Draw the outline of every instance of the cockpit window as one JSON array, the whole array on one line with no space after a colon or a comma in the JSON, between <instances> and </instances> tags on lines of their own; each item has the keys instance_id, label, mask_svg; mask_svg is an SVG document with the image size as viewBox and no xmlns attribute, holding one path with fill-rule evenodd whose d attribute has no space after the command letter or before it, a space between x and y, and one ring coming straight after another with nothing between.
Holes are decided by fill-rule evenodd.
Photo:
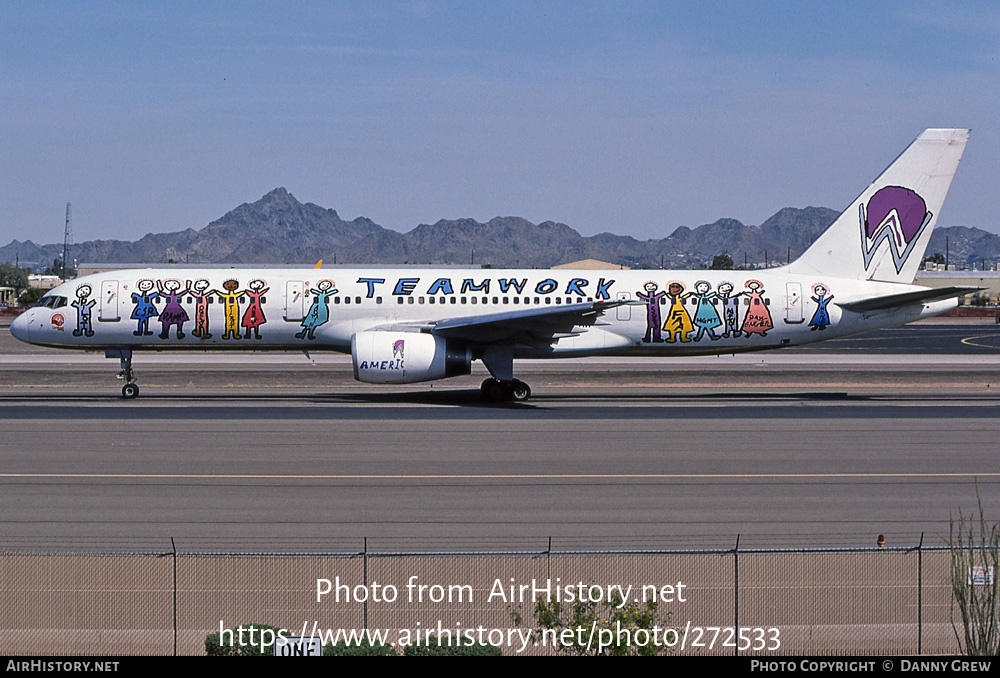
<instances>
[{"instance_id":1,"label":"cockpit window","mask_svg":"<svg viewBox=\"0 0 1000 678\"><path fill-rule=\"evenodd\" d=\"M67 298L65 297L54 295L47 295L40 298L34 307L37 308L41 307L45 308L56 309L64 307L67 305Z\"/></svg>"}]
</instances>

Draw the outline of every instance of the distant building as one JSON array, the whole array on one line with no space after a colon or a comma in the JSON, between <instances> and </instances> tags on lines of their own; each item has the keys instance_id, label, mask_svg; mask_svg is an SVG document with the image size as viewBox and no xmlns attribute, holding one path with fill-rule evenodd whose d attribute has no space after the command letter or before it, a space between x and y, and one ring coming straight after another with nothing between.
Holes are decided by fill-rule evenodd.
<instances>
[{"instance_id":1,"label":"distant building","mask_svg":"<svg viewBox=\"0 0 1000 678\"><path fill-rule=\"evenodd\" d=\"M993 304L1000 301L1000 272L994 271L968 271L940 270L936 271L926 270L917 272L914 284L933 288L955 286L970 286L986 288L978 293L964 296L960 299L960 303L968 305L978 302Z\"/></svg>"},{"instance_id":2,"label":"distant building","mask_svg":"<svg viewBox=\"0 0 1000 678\"><path fill-rule=\"evenodd\" d=\"M30 274L28 280L30 287L45 290L53 289L64 281L58 276L52 275Z\"/></svg>"},{"instance_id":3,"label":"distant building","mask_svg":"<svg viewBox=\"0 0 1000 678\"><path fill-rule=\"evenodd\" d=\"M15 293L15 289L11 287L0 287L0 305L13 305L16 301L17 297Z\"/></svg>"}]
</instances>

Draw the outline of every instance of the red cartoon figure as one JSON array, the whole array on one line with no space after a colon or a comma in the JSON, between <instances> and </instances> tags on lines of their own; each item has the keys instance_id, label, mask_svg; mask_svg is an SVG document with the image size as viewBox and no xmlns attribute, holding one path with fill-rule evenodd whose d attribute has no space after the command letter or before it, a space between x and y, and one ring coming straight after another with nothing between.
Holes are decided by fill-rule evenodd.
<instances>
[{"instance_id":1,"label":"red cartoon figure","mask_svg":"<svg viewBox=\"0 0 1000 678\"><path fill-rule=\"evenodd\" d=\"M215 290L209 290L210 284L207 279L197 279L193 285L189 284L190 294L196 303L195 316L195 328L191 334L202 339L210 339L212 335L209 332L209 309L208 304L211 297L217 293Z\"/></svg>"},{"instance_id":2,"label":"red cartoon figure","mask_svg":"<svg viewBox=\"0 0 1000 678\"><path fill-rule=\"evenodd\" d=\"M748 309L741 329L748 338L754 333L766 336L767 331L773 329L773 322L766 301L762 296L764 291L762 282L755 280L750 280L745 282L745 286L749 290L747 299Z\"/></svg>"},{"instance_id":3,"label":"red cartoon figure","mask_svg":"<svg viewBox=\"0 0 1000 678\"><path fill-rule=\"evenodd\" d=\"M265 281L258 279L253 279L248 284L249 289L245 291L246 295L251 299L250 303L242 318L241 325L246 328L245 339L251 339L251 329L257 340L262 339L259 330L260 325L266 323L266 318L263 311L262 305L266 301L261 297L269 291L269 288L265 288Z\"/></svg>"}]
</instances>

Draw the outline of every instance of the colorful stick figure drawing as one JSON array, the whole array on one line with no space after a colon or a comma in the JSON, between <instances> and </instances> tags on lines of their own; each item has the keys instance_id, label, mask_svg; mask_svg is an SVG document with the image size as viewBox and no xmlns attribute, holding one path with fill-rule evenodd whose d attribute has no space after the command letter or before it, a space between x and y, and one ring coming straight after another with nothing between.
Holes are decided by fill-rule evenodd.
<instances>
[{"instance_id":1,"label":"colorful stick figure drawing","mask_svg":"<svg viewBox=\"0 0 1000 678\"><path fill-rule=\"evenodd\" d=\"M190 285L182 292L180 279L168 279L164 281L157 280L157 286L160 295L168 299L167 304L159 316L162 327L159 339L169 339L169 330L172 325L177 325L176 335L177 339L183 339L185 335L183 331L183 324L189 320L189 316L180 303L181 296L190 291Z\"/></svg>"},{"instance_id":2,"label":"colorful stick figure drawing","mask_svg":"<svg viewBox=\"0 0 1000 678\"><path fill-rule=\"evenodd\" d=\"M671 306L668 312L668 316L663 328L667 333L667 343L675 343L678 337L685 343L690 341L689 335L693 330L692 322L689 314L684 305L684 299L692 294L684 294L684 286L679 282L674 281L668 284L667 296L671 299Z\"/></svg>"},{"instance_id":3,"label":"colorful stick figure drawing","mask_svg":"<svg viewBox=\"0 0 1000 678\"><path fill-rule=\"evenodd\" d=\"M339 292L334 287L334 282L330 280L322 280L317 283L317 288L309 290L314 296L314 300L301 325L304 329L294 335L298 338L311 340L316 339L314 335L316 328L326 323L329 318L329 297Z\"/></svg>"},{"instance_id":4,"label":"colorful stick figure drawing","mask_svg":"<svg viewBox=\"0 0 1000 678\"><path fill-rule=\"evenodd\" d=\"M811 297L812 301L816 302L818 306L809 323L811 331L819 330L822 331L831 323L828 307L829 302L835 297L833 295L827 296L829 289L821 283L817 283L811 287L815 296Z\"/></svg>"},{"instance_id":5,"label":"colorful stick figure drawing","mask_svg":"<svg viewBox=\"0 0 1000 678\"><path fill-rule=\"evenodd\" d=\"M209 290L210 284L208 280L204 279L198 279L192 284L188 285L191 297L196 301L195 318L195 327L191 334L202 339L210 339L212 335L209 332L209 312L208 303L210 298L217 293L215 290Z\"/></svg>"},{"instance_id":6,"label":"colorful stick figure drawing","mask_svg":"<svg viewBox=\"0 0 1000 678\"><path fill-rule=\"evenodd\" d=\"M743 323L742 330L748 339L755 332L765 337L767 332L773 328L773 322L767 305L762 296L764 291L762 282L755 280L745 281L745 285L749 290L748 309Z\"/></svg>"},{"instance_id":7,"label":"colorful stick figure drawing","mask_svg":"<svg viewBox=\"0 0 1000 678\"><path fill-rule=\"evenodd\" d=\"M735 338L740 336L741 332L739 328L739 297L745 294L741 291L733 295L734 286L732 282L724 281L718 285L718 298L723 302L723 315L725 323L725 331L721 336L727 338L731 336Z\"/></svg>"},{"instance_id":8,"label":"colorful stick figure drawing","mask_svg":"<svg viewBox=\"0 0 1000 678\"><path fill-rule=\"evenodd\" d=\"M90 337L94 335L92 323L92 308L96 304L96 300L86 301L92 292L92 287L87 284L82 284L76 290L77 301L74 301L71 305L77 308L77 327L72 333L75 337L84 336Z\"/></svg>"},{"instance_id":9,"label":"colorful stick figure drawing","mask_svg":"<svg viewBox=\"0 0 1000 678\"><path fill-rule=\"evenodd\" d=\"M131 299L136 305L131 315L131 319L138 320L137 329L132 333L136 336L150 336L154 333L148 329L150 318L160 315L153 302L158 296L158 292L153 292L154 282L149 279L141 279L137 284L138 293L131 293Z\"/></svg>"},{"instance_id":10,"label":"colorful stick figure drawing","mask_svg":"<svg viewBox=\"0 0 1000 678\"><path fill-rule=\"evenodd\" d=\"M661 312L660 305L663 299L667 296L665 292L656 292L658 286L654 281L649 281L644 284L645 294L641 292L637 292L637 297L645 301L647 308L647 327L646 332L642 341L645 343L662 343L661 332Z\"/></svg>"},{"instance_id":11,"label":"colorful stick figure drawing","mask_svg":"<svg viewBox=\"0 0 1000 678\"><path fill-rule=\"evenodd\" d=\"M270 290L264 287L266 283L260 279L253 279L248 284L249 289L245 291L251 302L248 307L243 316L241 324L246 329L245 338L250 339L252 330L257 340L262 339L259 330L260 325L266 323L266 318L263 311L262 304L262 296Z\"/></svg>"},{"instance_id":12,"label":"colorful stick figure drawing","mask_svg":"<svg viewBox=\"0 0 1000 678\"><path fill-rule=\"evenodd\" d=\"M217 295L225 305L225 331L222 337L224 339L240 339L239 328L239 312L238 301L246 292L236 292L239 286L238 280L230 279L224 282L222 286L227 292L216 292Z\"/></svg>"},{"instance_id":13,"label":"colorful stick figure drawing","mask_svg":"<svg viewBox=\"0 0 1000 678\"><path fill-rule=\"evenodd\" d=\"M711 284L704 280L695 282L694 289L694 296L698 303L693 322L698 329L695 341L699 341L707 331L712 341L722 338L714 333L714 329L723 324L712 300L717 296L715 292L711 292Z\"/></svg>"}]
</instances>

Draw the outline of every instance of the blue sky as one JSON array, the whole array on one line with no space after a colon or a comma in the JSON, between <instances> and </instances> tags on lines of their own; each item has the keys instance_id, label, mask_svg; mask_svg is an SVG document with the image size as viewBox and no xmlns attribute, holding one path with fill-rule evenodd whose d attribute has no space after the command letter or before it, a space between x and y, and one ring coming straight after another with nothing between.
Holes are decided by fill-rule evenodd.
<instances>
[{"instance_id":1,"label":"blue sky","mask_svg":"<svg viewBox=\"0 0 1000 678\"><path fill-rule=\"evenodd\" d=\"M283 185L300 200L334 208L346 220L363 215L400 232L442 218L515 216L564 222L588 236L605 230L647 239L725 217L758 224L783 206L843 208L925 127L972 127L972 138L941 217L941 225L968 225L1000 233L1000 160L1000 3L629 2L338 2L258 3L26 2L0 0L0 240L61 241L66 202L73 203L75 239L138 238L147 233L202 227L232 208Z\"/></svg>"}]
</instances>

